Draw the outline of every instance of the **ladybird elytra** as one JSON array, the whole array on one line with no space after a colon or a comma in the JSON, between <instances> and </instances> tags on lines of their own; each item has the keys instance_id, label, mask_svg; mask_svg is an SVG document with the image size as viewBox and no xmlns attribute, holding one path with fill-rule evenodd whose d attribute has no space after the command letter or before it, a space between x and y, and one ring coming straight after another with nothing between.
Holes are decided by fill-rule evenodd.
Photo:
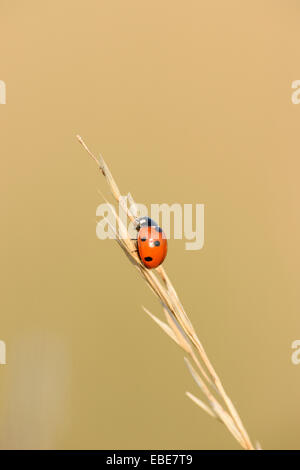
<instances>
[{"instance_id":1,"label":"ladybird elytra","mask_svg":"<svg viewBox=\"0 0 300 470\"><path fill-rule=\"evenodd\" d=\"M167 240L165 234L161 228L154 221L148 217L142 217L137 220L137 231L138 229L137 245L138 253L142 263L143 263L146 268L151 269L158 267L164 260L166 256L167 252Z\"/></svg>"}]
</instances>

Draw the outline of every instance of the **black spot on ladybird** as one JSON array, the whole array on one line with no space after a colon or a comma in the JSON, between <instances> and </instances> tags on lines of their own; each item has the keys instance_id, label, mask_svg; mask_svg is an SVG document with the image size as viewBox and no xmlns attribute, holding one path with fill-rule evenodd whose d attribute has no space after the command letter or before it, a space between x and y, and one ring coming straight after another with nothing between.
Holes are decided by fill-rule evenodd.
<instances>
[{"instance_id":1,"label":"black spot on ladybird","mask_svg":"<svg viewBox=\"0 0 300 470\"><path fill-rule=\"evenodd\" d=\"M140 239L142 240L140 241L145 242L146 240L146 238L144 237Z\"/></svg>"},{"instance_id":2,"label":"black spot on ladybird","mask_svg":"<svg viewBox=\"0 0 300 470\"><path fill-rule=\"evenodd\" d=\"M151 257L145 257L145 261L149 262L152 261L153 258Z\"/></svg>"},{"instance_id":3,"label":"black spot on ladybird","mask_svg":"<svg viewBox=\"0 0 300 470\"><path fill-rule=\"evenodd\" d=\"M156 246L160 246L160 241L155 241L154 244Z\"/></svg>"}]
</instances>

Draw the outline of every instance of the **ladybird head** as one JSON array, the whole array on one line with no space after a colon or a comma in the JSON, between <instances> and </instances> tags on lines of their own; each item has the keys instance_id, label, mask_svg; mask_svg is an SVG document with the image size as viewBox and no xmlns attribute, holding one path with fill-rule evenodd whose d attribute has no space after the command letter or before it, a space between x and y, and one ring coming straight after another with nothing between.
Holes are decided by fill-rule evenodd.
<instances>
[{"instance_id":1,"label":"ladybird head","mask_svg":"<svg viewBox=\"0 0 300 470\"><path fill-rule=\"evenodd\" d=\"M156 222L152 219L146 216L142 217L141 217L137 219L136 218L137 225L136 229L139 231L141 228L142 227L152 227L150 226L156 227L158 226Z\"/></svg>"}]
</instances>

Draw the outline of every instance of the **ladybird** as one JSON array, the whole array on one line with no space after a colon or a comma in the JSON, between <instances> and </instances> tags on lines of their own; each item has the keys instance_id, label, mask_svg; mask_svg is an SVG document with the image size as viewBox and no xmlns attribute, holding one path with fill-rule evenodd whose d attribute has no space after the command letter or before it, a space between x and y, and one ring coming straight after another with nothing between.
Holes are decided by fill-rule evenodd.
<instances>
[{"instance_id":1,"label":"ladybird","mask_svg":"<svg viewBox=\"0 0 300 470\"><path fill-rule=\"evenodd\" d=\"M137 243L137 248L139 256L142 262L146 268L150 269L158 267L164 260L166 256L167 252L167 240L165 234L161 228L153 220L148 217L142 217L137 220L137 228L138 232Z\"/></svg>"}]
</instances>

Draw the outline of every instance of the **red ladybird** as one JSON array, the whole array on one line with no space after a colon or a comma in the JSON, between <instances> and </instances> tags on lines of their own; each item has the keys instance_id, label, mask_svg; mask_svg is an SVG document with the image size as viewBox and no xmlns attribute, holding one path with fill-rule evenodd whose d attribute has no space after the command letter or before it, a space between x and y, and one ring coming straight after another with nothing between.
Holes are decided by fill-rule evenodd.
<instances>
[{"instance_id":1,"label":"red ladybird","mask_svg":"<svg viewBox=\"0 0 300 470\"><path fill-rule=\"evenodd\" d=\"M148 217L142 217L137 220L137 231L138 229L137 245L139 257L146 268L150 269L158 267L164 260L166 256L167 252L167 240L165 235L163 231L153 220Z\"/></svg>"}]
</instances>

